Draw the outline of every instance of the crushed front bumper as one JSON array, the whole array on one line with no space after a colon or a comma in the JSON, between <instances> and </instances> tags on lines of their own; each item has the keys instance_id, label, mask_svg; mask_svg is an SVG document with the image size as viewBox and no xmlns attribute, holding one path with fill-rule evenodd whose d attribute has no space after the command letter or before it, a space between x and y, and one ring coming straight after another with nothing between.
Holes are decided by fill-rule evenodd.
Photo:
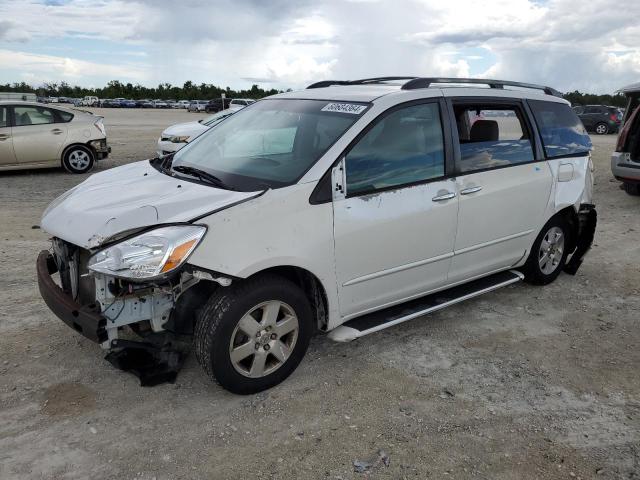
<instances>
[{"instance_id":1,"label":"crushed front bumper","mask_svg":"<svg viewBox=\"0 0 640 480\"><path fill-rule=\"evenodd\" d=\"M108 335L106 329L107 319L101 314L98 306L94 304L85 306L80 305L62 290L54 281L51 276L59 270L56 263L49 251L43 250L38 256L36 264L38 285L41 296L51 311L66 324L87 338L98 343L102 343L108 340Z\"/></svg>"}]
</instances>

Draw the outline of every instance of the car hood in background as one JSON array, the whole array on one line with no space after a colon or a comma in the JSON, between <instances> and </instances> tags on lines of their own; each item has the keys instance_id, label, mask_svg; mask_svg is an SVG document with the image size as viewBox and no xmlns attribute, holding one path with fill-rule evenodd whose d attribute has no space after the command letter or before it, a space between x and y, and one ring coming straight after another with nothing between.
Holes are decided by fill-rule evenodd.
<instances>
[{"instance_id":1,"label":"car hood in background","mask_svg":"<svg viewBox=\"0 0 640 480\"><path fill-rule=\"evenodd\" d=\"M183 180L166 175L158 171L147 160L119 167L93 175L85 181L54 200L44 212L41 222L42 229L52 235L87 249L96 248L114 235L128 231L161 224L186 222L259 195L262 192L235 192Z\"/></svg>"},{"instance_id":2,"label":"car hood in background","mask_svg":"<svg viewBox=\"0 0 640 480\"><path fill-rule=\"evenodd\" d=\"M162 137L175 136L188 136L193 137L199 135L210 128L198 122L188 122L186 123L182 123L170 126L162 132Z\"/></svg>"}]
</instances>

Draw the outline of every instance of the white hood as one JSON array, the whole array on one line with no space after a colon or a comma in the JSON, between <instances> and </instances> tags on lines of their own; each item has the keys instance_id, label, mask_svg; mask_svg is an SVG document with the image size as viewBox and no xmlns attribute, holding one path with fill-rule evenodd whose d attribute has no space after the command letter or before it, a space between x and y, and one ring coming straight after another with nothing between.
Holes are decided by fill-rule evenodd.
<instances>
[{"instance_id":1,"label":"white hood","mask_svg":"<svg viewBox=\"0 0 640 480\"><path fill-rule=\"evenodd\" d=\"M162 132L162 137L171 136L187 136L194 137L199 135L205 131L209 129L209 127L198 122L188 122L186 123L182 123L170 126Z\"/></svg>"},{"instance_id":2,"label":"white hood","mask_svg":"<svg viewBox=\"0 0 640 480\"><path fill-rule=\"evenodd\" d=\"M111 169L94 175L85 181L54 200L44 213L41 222L42 229L52 235L84 248L95 248L111 236L129 230L159 224L186 222L249 198L257 196L260 192L236 192L199 184L171 177L158 171L146 160Z\"/></svg>"}]
</instances>

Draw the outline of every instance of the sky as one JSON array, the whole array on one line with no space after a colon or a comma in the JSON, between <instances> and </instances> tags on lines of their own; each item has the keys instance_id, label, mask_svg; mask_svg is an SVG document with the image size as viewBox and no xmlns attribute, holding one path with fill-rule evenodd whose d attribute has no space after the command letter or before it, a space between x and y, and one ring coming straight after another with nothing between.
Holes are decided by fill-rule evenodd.
<instances>
[{"instance_id":1,"label":"sky","mask_svg":"<svg viewBox=\"0 0 640 480\"><path fill-rule=\"evenodd\" d=\"M64 81L72 85L98 87L113 79L150 86L165 82L180 86L187 80L244 89L256 83L264 88L297 89L323 79L352 79L392 75L446 76L494 78L545 84L564 92L576 90L593 93L611 93L623 86L640 80L640 0L474 0L135 0L0 0L0 83L24 81L33 85Z\"/></svg>"}]
</instances>

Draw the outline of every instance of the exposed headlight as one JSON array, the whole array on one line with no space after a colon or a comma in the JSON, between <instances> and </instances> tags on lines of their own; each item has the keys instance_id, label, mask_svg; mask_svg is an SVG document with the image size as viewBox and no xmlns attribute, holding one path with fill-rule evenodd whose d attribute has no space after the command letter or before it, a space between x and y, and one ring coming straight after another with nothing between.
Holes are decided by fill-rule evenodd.
<instances>
[{"instance_id":1,"label":"exposed headlight","mask_svg":"<svg viewBox=\"0 0 640 480\"><path fill-rule=\"evenodd\" d=\"M117 277L137 280L160 277L178 268L188 257L195 248L206 232L205 227L189 225L163 227L149 231L114 245L98 252L90 258L88 267L91 271Z\"/></svg>"},{"instance_id":2,"label":"exposed headlight","mask_svg":"<svg viewBox=\"0 0 640 480\"><path fill-rule=\"evenodd\" d=\"M170 142L175 143L186 143L189 141L190 137L191 136L169 136L168 139Z\"/></svg>"}]
</instances>

